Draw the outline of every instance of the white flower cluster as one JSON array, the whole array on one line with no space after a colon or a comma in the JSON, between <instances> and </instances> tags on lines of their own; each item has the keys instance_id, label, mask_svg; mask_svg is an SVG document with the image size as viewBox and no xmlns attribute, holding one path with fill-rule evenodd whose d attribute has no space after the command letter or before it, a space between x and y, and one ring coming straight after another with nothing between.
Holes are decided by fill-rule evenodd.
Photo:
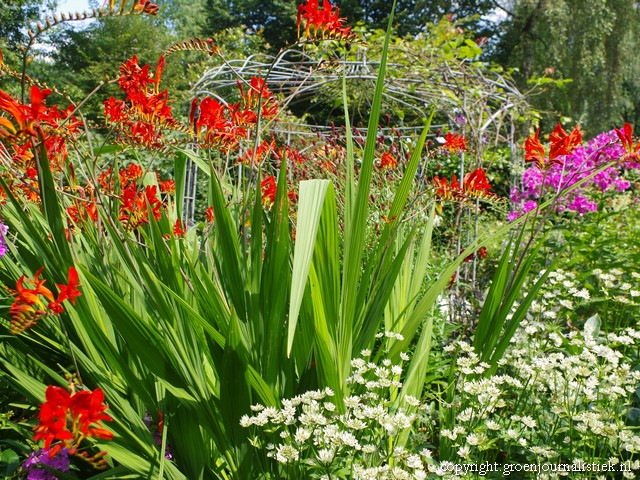
<instances>
[{"instance_id":1,"label":"white flower cluster","mask_svg":"<svg viewBox=\"0 0 640 480\"><path fill-rule=\"evenodd\" d=\"M293 466L301 473L321 472L350 472L348 478L386 480L396 479L419 480L427 478L427 465L431 461L404 448L408 433L416 421L418 411L422 408L419 400L410 396L398 400L401 387L402 363L395 365L387 358L378 365L367 360L372 353L364 350L363 357L352 360L352 372L347 382L353 394L344 398L344 408L341 412L334 401L334 392L329 389L308 392L290 399L283 400L281 409L254 405L254 416L243 415L240 423L244 427L258 427L257 435L250 442L257 448L265 450L267 457L277 462L270 467L275 469ZM407 354L401 354L401 362L409 360ZM396 335L385 334L389 338L399 339Z\"/></svg>"},{"instance_id":2,"label":"white flower cluster","mask_svg":"<svg viewBox=\"0 0 640 480\"><path fill-rule=\"evenodd\" d=\"M640 452L640 436L627 416L640 381L640 371L631 367L637 363L637 352L640 345L640 332L629 327L616 333L605 334L592 327L580 331L572 330L567 333L542 321L525 320L521 325L501 363L503 373L489 377L480 375L485 369L469 343L459 341L447 350L458 350L456 393L455 401L449 404L452 421L439 431L441 447L448 445L458 458L447 458L455 463L490 461L489 451L507 453L507 461L519 460L524 463L570 463L576 461L606 464L610 458L635 458ZM433 435L438 435L437 426L427 425Z\"/></svg>"}]
</instances>

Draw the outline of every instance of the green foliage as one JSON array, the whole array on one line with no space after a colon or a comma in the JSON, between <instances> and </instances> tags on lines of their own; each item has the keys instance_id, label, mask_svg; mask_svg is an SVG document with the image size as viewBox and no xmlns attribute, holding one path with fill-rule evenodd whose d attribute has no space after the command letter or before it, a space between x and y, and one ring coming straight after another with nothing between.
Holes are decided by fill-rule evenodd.
<instances>
[{"instance_id":1,"label":"green foliage","mask_svg":"<svg viewBox=\"0 0 640 480\"><path fill-rule=\"evenodd\" d=\"M632 0L619 0L604 2L594 2L586 0L563 0L550 2L517 1L511 12L512 16L504 24L505 33L501 41L497 58L501 63L518 68L522 84L532 77L542 77L562 83L572 80L571 84L553 88L535 99L535 105L542 109L550 109L572 117L592 131L607 130L637 116L638 108L636 93L640 87L637 73L640 64L635 53L640 37L638 28L640 20L636 2Z\"/></svg>"},{"instance_id":2,"label":"green foliage","mask_svg":"<svg viewBox=\"0 0 640 480\"><path fill-rule=\"evenodd\" d=\"M234 2L227 0L206 0L208 16L205 32L210 33L217 33L229 28L244 26L252 32L260 32L267 43L267 48L271 53L275 53L285 46L295 43L297 38L296 15L296 2L285 0L246 0L242 2Z\"/></svg>"},{"instance_id":3,"label":"green foliage","mask_svg":"<svg viewBox=\"0 0 640 480\"><path fill-rule=\"evenodd\" d=\"M25 43L27 37L23 27L38 18L43 1L35 0L0 0L0 47L7 48L13 51L17 51L19 46ZM55 0L47 2L51 8L55 3Z\"/></svg>"}]
</instances>

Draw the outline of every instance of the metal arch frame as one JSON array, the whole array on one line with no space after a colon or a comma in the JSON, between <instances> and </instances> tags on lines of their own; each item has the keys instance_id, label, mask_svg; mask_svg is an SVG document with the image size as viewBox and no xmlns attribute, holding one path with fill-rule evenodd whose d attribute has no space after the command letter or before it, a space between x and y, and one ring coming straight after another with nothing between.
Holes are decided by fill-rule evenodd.
<instances>
[{"instance_id":1,"label":"metal arch frame","mask_svg":"<svg viewBox=\"0 0 640 480\"><path fill-rule=\"evenodd\" d=\"M438 82L429 83L428 78L409 73L400 78L388 78L384 97L412 109L425 119L429 114L427 106L437 104L442 111L446 108L450 121L449 125L432 125L432 131L447 127L454 123L454 113L462 113L469 120L463 129L477 146L475 163L480 163L482 140L491 132L496 144L501 140L508 142L512 151L515 151L515 131L513 111L518 111L527 103L524 95L504 76L497 73L487 74L483 70L463 61L448 61L428 54L416 57L411 56L411 61L423 67L437 64L439 68ZM314 58L300 50L288 49L276 57L261 53L251 55L244 59L223 60L221 64L205 72L192 89L193 98L209 95L224 104L228 103L219 92L240 82L249 82L251 77L268 75L268 84L273 91L285 93L283 105L305 96L312 95L325 85L342 81L343 77L347 80L361 80L375 82L379 62L368 61L365 50L358 60L320 59ZM334 128L327 125L314 125L288 120L272 124L272 131L290 137L328 137ZM398 135L402 138L414 138L423 128L423 125L381 129L381 133ZM190 162L185 193L193 204L196 189L197 167ZM477 88L475 98L466 88L471 78ZM406 64L389 63L388 68L396 67L408 71ZM464 159L461 159L460 178L464 178ZM365 135L368 129L363 127L357 129L359 133ZM188 220L194 221L192 209ZM500 133L506 125L507 134Z\"/></svg>"}]
</instances>

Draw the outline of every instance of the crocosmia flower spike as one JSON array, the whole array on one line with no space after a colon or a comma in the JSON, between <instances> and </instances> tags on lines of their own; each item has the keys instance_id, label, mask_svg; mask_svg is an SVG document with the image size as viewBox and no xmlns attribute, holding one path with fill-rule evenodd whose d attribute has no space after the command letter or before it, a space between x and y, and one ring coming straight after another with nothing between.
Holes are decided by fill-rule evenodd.
<instances>
[{"instance_id":1,"label":"crocosmia flower spike","mask_svg":"<svg viewBox=\"0 0 640 480\"><path fill-rule=\"evenodd\" d=\"M76 298L80 296L77 271L73 266L69 269L67 285L56 284L60 291L56 299L50 289L44 286L46 281L39 278L45 267L43 267L36 272L34 279L28 279L23 275L17 281L16 288L13 292L15 298L10 308L11 322L10 333L19 334L33 326L41 319L60 314L64 312L62 302L69 299L74 306Z\"/></svg>"},{"instance_id":2,"label":"crocosmia flower spike","mask_svg":"<svg viewBox=\"0 0 640 480\"><path fill-rule=\"evenodd\" d=\"M321 10L319 6L319 0L308 0L304 3L299 5L298 10L297 22L298 30L298 37L301 37L300 32L303 19L306 25L305 32L305 37L310 38L347 40L355 38L350 26L344 26L345 19L339 17L339 10L336 6L335 10L328 0L323 0L323 5Z\"/></svg>"},{"instance_id":3,"label":"crocosmia flower spike","mask_svg":"<svg viewBox=\"0 0 640 480\"><path fill-rule=\"evenodd\" d=\"M526 139L524 147L525 149L525 162L534 162L537 168L541 170L549 170L553 164L563 164L564 157L571 154L577 147L582 145L582 135L577 125L573 130L571 134L566 133L559 122L550 136L550 146L548 158L546 157L544 148L539 139L540 128L531 136Z\"/></svg>"},{"instance_id":4,"label":"crocosmia flower spike","mask_svg":"<svg viewBox=\"0 0 640 480\"><path fill-rule=\"evenodd\" d=\"M113 433L103 428L99 422L106 421L113 421L111 417L105 413L108 407L104 403L104 393L99 387L92 391L86 390L75 391L73 385L70 391L62 387L49 385L45 393L46 401L41 406L39 415L40 423L35 429L34 441L45 440L44 448L49 451L49 457L53 458L63 449L67 449L69 454L81 456L98 468L106 467L104 456L107 452L101 452L91 457L87 456L86 452L80 451L80 445L83 439L91 437L108 440L113 439Z\"/></svg>"}]
</instances>

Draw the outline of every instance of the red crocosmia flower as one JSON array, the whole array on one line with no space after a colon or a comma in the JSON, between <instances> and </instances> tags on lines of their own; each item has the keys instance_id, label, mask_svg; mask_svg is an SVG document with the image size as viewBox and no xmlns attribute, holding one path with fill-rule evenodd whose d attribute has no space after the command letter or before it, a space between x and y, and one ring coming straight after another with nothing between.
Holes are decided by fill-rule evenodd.
<instances>
[{"instance_id":1,"label":"red crocosmia flower","mask_svg":"<svg viewBox=\"0 0 640 480\"><path fill-rule=\"evenodd\" d=\"M549 161L552 163L560 163L556 160L559 156L570 155L576 148L582 144L582 136L578 127L576 126L570 135L566 133L559 122L558 123L554 130L550 136L550 144Z\"/></svg>"},{"instance_id":2,"label":"red crocosmia flower","mask_svg":"<svg viewBox=\"0 0 640 480\"><path fill-rule=\"evenodd\" d=\"M103 102L105 110L105 116L109 118L111 122L118 123L122 122L126 117L126 105L124 101L120 100L115 100L114 97L110 97L108 100Z\"/></svg>"},{"instance_id":3,"label":"red crocosmia flower","mask_svg":"<svg viewBox=\"0 0 640 480\"><path fill-rule=\"evenodd\" d=\"M472 253L465 258L463 262L469 262L475 258L479 256L482 260L483 259L487 257L487 248L483 246L479 248L476 252Z\"/></svg>"},{"instance_id":4,"label":"red crocosmia flower","mask_svg":"<svg viewBox=\"0 0 640 480\"><path fill-rule=\"evenodd\" d=\"M65 299L55 300L52 292L44 284L47 280L40 280L39 277L45 267L41 267L36 273L33 279L26 279L24 275L19 278L16 284L16 288L12 293L16 296L9 310L11 317L10 333L15 334L20 334L37 323L41 319L53 315L61 314L64 310L60 303ZM33 288L27 288L26 283L33 285Z\"/></svg>"},{"instance_id":5,"label":"red crocosmia flower","mask_svg":"<svg viewBox=\"0 0 640 480\"><path fill-rule=\"evenodd\" d=\"M150 2L149 0L139 0L138 4L134 6L134 10L141 11L146 14L156 16L159 9L159 6Z\"/></svg>"},{"instance_id":6,"label":"red crocosmia flower","mask_svg":"<svg viewBox=\"0 0 640 480\"><path fill-rule=\"evenodd\" d=\"M67 285L57 284L59 291L57 303L61 303L63 301L68 299L75 307L76 298L82 295L78 288L79 286L77 270L72 266L69 268Z\"/></svg>"},{"instance_id":7,"label":"red crocosmia flower","mask_svg":"<svg viewBox=\"0 0 640 480\"><path fill-rule=\"evenodd\" d=\"M164 145L163 129L168 128L186 132L186 128L173 118L167 90L160 91L159 87L166 61L164 56L160 57L153 78L150 71L150 65L140 66L137 57L134 56L120 66L118 82L121 89L126 95L126 103L112 98L104 102L106 118L116 124L118 137L121 142L151 149L161 149Z\"/></svg>"},{"instance_id":8,"label":"red crocosmia flower","mask_svg":"<svg viewBox=\"0 0 640 480\"><path fill-rule=\"evenodd\" d=\"M457 198L462 194L462 190L455 174L452 177L451 183L448 182L446 178L434 177L432 182L436 189L436 194L439 198L448 200Z\"/></svg>"},{"instance_id":9,"label":"red crocosmia flower","mask_svg":"<svg viewBox=\"0 0 640 480\"><path fill-rule=\"evenodd\" d=\"M616 133L622 144L627 155L632 158L636 158L639 156L640 148L640 142L634 145L632 131L632 127L628 122L624 124L623 129L615 129Z\"/></svg>"},{"instance_id":10,"label":"red crocosmia flower","mask_svg":"<svg viewBox=\"0 0 640 480\"><path fill-rule=\"evenodd\" d=\"M276 182L274 176L268 176L260 183L262 194L262 199L263 205L270 207L275 201L277 187Z\"/></svg>"},{"instance_id":11,"label":"red crocosmia flower","mask_svg":"<svg viewBox=\"0 0 640 480\"><path fill-rule=\"evenodd\" d=\"M132 162L126 169L120 169L119 174L120 178L123 183L123 185L130 181L134 181L141 177L144 172L141 166Z\"/></svg>"},{"instance_id":12,"label":"red crocosmia flower","mask_svg":"<svg viewBox=\"0 0 640 480\"><path fill-rule=\"evenodd\" d=\"M205 214L206 221L210 223L213 223L215 219L214 211L212 206L211 206L206 209Z\"/></svg>"},{"instance_id":13,"label":"red crocosmia flower","mask_svg":"<svg viewBox=\"0 0 640 480\"><path fill-rule=\"evenodd\" d=\"M138 191L135 184L130 184L123 190L122 202L119 220L125 222L129 230L133 230L143 224L148 223L148 210L147 205L149 205L155 220L159 220L161 216L160 210L162 206L162 202L158 199L156 186L146 186L144 191Z\"/></svg>"},{"instance_id":14,"label":"red crocosmia flower","mask_svg":"<svg viewBox=\"0 0 640 480\"><path fill-rule=\"evenodd\" d=\"M459 134L455 134L448 132L445 136L445 140L444 147L451 152L459 152L467 150L466 141L466 136Z\"/></svg>"},{"instance_id":15,"label":"red crocosmia flower","mask_svg":"<svg viewBox=\"0 0 640 480\"><path fill-rule=\"evenodd\" d=\"M209 97L205 97L198 106L197 99L192 102L192 110L190 116L193 120L194 132L199 140L210 146L218 146L227 147L233 144L237 141L234 126L226 117L226 106L216 100ZM198 111L199 115L195 116Z\"/></svg>"},{"instance_id":16,"label":"red crocosmia flower","mask_svg":"<svg viewBox=\"0 0 640 480\"><path fill-rule=\"evenodd\" d=\"M379 167L385 169L394 169L397 165L397 160L390 154L386 152L384 152L381 157Z\"/></svg>"},{"instance_id":17,"label":"red crocosmia flower","mask_svg":"<svg viewBox=\"0 0 640 480\"><path fill-rule=\"evenodd\" d=\"M107 407L104 403L104 394L100 388L96 388L93 392L86 390L76 391L72 389L71 393L62 387L49 385L45 393L46 401L41 406L39 415L40 423L35 429L34 441L45 440L44 448L49 451L49 457L53 458L61 449L66 448L71 455L86 456L78 450L83 439L91 437L109 440L113 439L113 434L100 426L100 422L113 420L110 416L105 413Z\"/></svg>"},{"instance_id":18,"label":"red crocosmia flower","mask_svg":"<svg viewBox=\"0 0 640 480\"><path fill-rule=\"evenodd\" d=\"M535 162L537 168L541 170L548 170L554 164L562 164L563 160L560 158L571 154L576 148L582 144L582 135L577 125L569 135L562 127L559 122L550 135L550 145L548 161L545 157L545 150L539 140L539 128L533 136L527 138L525 142L525 162Z\"/></svg>"},{"instance_id":19,"label":"red crocosmia flower","mask_svg":"<svg viewBox=\"0 0 640 480\"><path fill-rule=\"evenodd\" d=\"M159 92L159 86L163 71L166 65L166 59L164 55L161 55L159 59L156 67L155 78L155 87L156 93Z\"/></svg>"},{"instance_id":20,"label":"red crocosmia flower","mask_svg":"<svg viewBox=\"0 0 640 480\"><path fill-rule=\"evenodd\" d=\"M540 129L537 129L533 136L528 137L525 142L525 162L535 162L536 166L540 169L545 169L546 162L545 161L545 152L543 147L539 140L539 133Z\"/></svg>"},{"instance_id":21,"label":"red crocosmia flower","mask_svg":"<svg viewBox=\"0 0 640 480\"><path fill-rule=\"evenodd\" d=\"M176 219L175 226L174 224L173 230L173 234L177 236L182 236L186 234L185 230L183 229L183 225L180 219Z\"/></svg>"},{"instance_id":22,"label":"red crocosmia flower","mask_svg":"<svg viewBox=\"0 0 640 480\"><path fill-rule=\"evenodd\" d=\"M574 128L571 134L567 134L559 122L556 126L550 136L550 140L551 144L563 144L562 148L564 148L570 153L574 151L577 147L582 145L582 134L578 126L574 127Z\"/></svg>"},{"instance_id":23,"label":"red crocosmia flower","mask_svg":"<svg viewBox=\"0 0 640 480\"><path fill-rule=\"evenodd\" d=\"M160 181L159 183L160 191L161 193L170 194L174 194L176 186L175 187L175 182L176 181L168 179L170 180Z\"/></svg>"},{"instance_id":24,"label":"red crocosmia flower","mask_svg":"<svg viewBox=\"0 0 640 480\"><path fill-rule=\"evenodd\" d=\"M480 168L466 174L463 181L465 194L472 197L482 196L490 194L491 186L487 180L485 171L481 168Z\"/></svg>"},{"instance_id":25,"label":"red crocosmia flower","mask_svg":"<svg viewBox=\"0 0 640 480\"><path fill-rule=\"evenodd\" d=\"M298 7L297 25L298 29L298 37L300 37L300 28L303 19L306 25L305 32L306 36L312 38L329 38L347 40L354 37L350 27L345 27L344 24L345 19L339 17L339 8L334 9L328 0L323 0L323 8L319 9L319 0L308 0Z\"/></svg>"},{"instance_id":26,"label":"red crocosmia flower","mask_svg":"<svg viewBox=\"0 0 640 480\"><path fill-rule=\"evenodd\" d=\"M293 149L289 146L285 146L285 147L276 152L277 159L281 161L285 159L293 160L293 163L301 164L305 162L305 157L297 150Z\"/></svg>"},{"instance_id":27,"label":"red crocosmia flower","mask_svg":"<svg viewBox=\"0 0 640 480\"><path fill-rule=\"evenodd\" d=\"M56 301L57 302L50 302L48 306L48 307L53 313L58 315L64 312L64 309L60 303Z\"/></svg>"}]
</instances>

